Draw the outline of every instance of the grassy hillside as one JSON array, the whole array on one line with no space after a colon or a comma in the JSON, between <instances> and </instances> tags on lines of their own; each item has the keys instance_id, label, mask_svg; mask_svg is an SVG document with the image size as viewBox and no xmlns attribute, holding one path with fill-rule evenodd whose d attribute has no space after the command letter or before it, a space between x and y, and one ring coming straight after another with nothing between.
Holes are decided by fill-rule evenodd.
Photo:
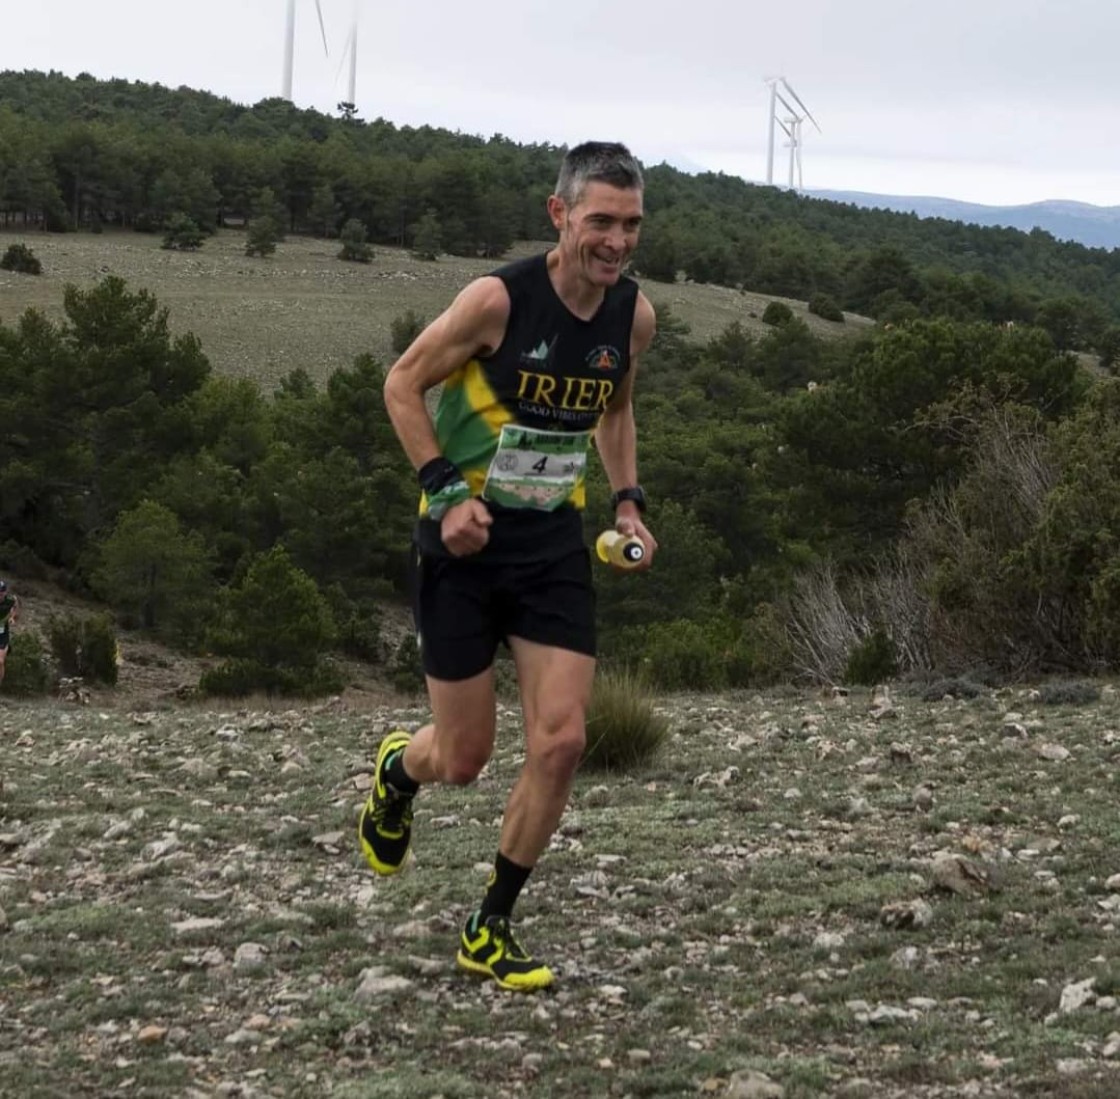
<instances>
[{"instance_id":1,"label":"grassy hillside","mask_svg":"<svg viewBox=\"0 0 1120 1099\"><path fill-rule=\"evenodd\" d=\"M409 308L431 320L470 279L494 270L495 261L445 257L434 263L415 260L407 251L380 247L368 266L337 260L338 242L297 237L280 244L273 258L245 258L243 232L223 229L196 254L163 251L160 237L131 232L52 234L0 233L0 253L13 241L27 242L43 263L43 276L33 277L0 271L0 321L10 325L25 308L33 306L56 318L62 315L63 288L68 282L86 288L110 273L123 277L135 288L147 287L168 310L173 332L195 332L216 371L258 379L267 390L294 368L303 367L319 382L366 350L385 361L391 361L390 323ZM675 315L691 325L693 337L703 342L735 321L760 331L768 330L759 318L771 298L717 286L647 282L642 284L654 304L668 303ZM788 302L818 334L841 336L871 322L851 316L847 324L830 323L807 313L804 302ZM506 258L514 258L548 247L520 243Z\"/></svg>"}]
</instances>

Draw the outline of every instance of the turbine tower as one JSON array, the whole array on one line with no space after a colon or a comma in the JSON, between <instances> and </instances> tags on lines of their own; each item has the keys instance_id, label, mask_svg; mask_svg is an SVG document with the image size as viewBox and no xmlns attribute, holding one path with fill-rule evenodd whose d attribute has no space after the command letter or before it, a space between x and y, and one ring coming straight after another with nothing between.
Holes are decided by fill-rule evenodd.
<instances>
[{"instance_id":1,"label":"turbine tower","mask_svg":"<svg viewBox=\"0 0 1120 1099\"><path fill-rule=\"evenodd\" d=\"M807 108L784 76L768 77L765 82L770 86L770 100L768 133L767 184L773 186L775 138L775 127L780 126L790 139L789 188L794 189L795 169L797 178L797 189L801 189L801 129L804 119L808 118L820 134L821 129ZM788 117L783 119L778 116L778 103L788 112ZM786 98L787 93L800 109L801 113ZM785 94L778 90L779 83L784 90Z\"/></svg>"},{"instance_id":2,"label":"turbine tower","mask_svg":"<svg viewBox=\"0 0 1120 1099\"><path fill-rule=\"evenodd\" d=\"M359 23L359 8L357 2L355 2L350 30L343 51L338 73L340 76L342 69L342 65L349 61L348 89L346 102L356 107L357 50Z\"/></svg>"},{"instance_id":3,"label":"turbine tower","mask_svg":"<svg viewBox=\"0 0 1120 1099\"><path fill-rule=\"evenodd\" d=\"M282 97L288 101L292 100L293 71L296 7L296 0L288 0L287 7L287 17L284 49ZM325 27L320 0L315 0L315 5L321 32L325 55L329 56Z\"/></svg>"}]
</instances>

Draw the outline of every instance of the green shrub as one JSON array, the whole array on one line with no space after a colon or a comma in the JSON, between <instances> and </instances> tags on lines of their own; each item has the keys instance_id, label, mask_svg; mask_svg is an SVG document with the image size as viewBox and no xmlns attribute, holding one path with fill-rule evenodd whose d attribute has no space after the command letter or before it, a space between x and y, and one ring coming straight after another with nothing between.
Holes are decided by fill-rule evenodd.
<instances>
[{"instance_id":1,"label":"green shrub","mask_svg":"<svg viewBox=\"0 0 1120 1099\"><path fill-rule=\"evenodd\" d=\"M774 300L767 305L762 315L762 321L769 325L780 326L790 322L793 318L793 313L790 307L784 302Z\"/></svg>"},{"instance_id":2,"label":"green shrub","mask_svg":"<svg viewBox=\"0 0 1120 1099\"><path fill-rule=\"evenodd\" d=\"M8 247L0 261L0 269L26 274L38 275L42 273L41 263L28 246L21 243L13 243Z\"/></svg>"},{"instance_id":3,"label":"green shrub","mask_svg":"<svg viewBox=\"0 0 1120 1099\"><path fill-rule=\"evenodd\" d=\"M819 293L811 296L807 304L808 312L829 321L844 323L845 317L836 300L827 294Z\"/></svg>"},{"instance_id":4,"label":"green shrub","mask_svg":"<svg viewBox=\"0 0 1120 1099\"><path fill-rule=\"evenodd\" d=\"M342 246L338 254L338 258L343 260L364 263L369 263L373 255L372 249L367 242L368 238L368 232L366 227L358 218L350 218L343 226L340 235Z\"/></svg>"},{"instance_id":5,"label":"green shrub","mask_svg":"<svg viewBox=\"0 0 1120 1099\"><path fill-rule=\"evenodd\" d=\"M115 685L118 678L118 643L112 619L106 614L85 615L66 614L50 616L47 625L47 635L51 650L62 675L68 677L80 677L87 682Z\"/></svg>"},{"instance_id":6,"label":"green shrub","mask_svg":"<svg viewBox=\"0 0 1120 1099\"><path fill-rule=\"evenodd\" d=\"M53 684L53 677L44 653L42 641L36 633L20 631L10 644L5 667L5 676L2 688L2 693L23 696L41 695L49 692Z\"/></svg>"},{"instance_id":7,"label":"green shrub","mask_svg":"<svg viewBox=\"0 0 1120 1099\"><path fill-rule=\"evenodd\" d=\"M893 678L898 674L897 659L893 642L884 629L878 628L857 643L849 652L843 678L844 683L864 685L874 685Z\"/></svg>"},{"instance_id":8,"label":"green shrub","mask_svg":"<svg viewBox=\"0 0 1120 1099\"><path fill-rule=\"evenodd\" d=\"M398 355L403 354L427 324L423 317L409 308L405 313L399 315L392 320L390 327L392 350Z\"/></svg>"},{"instance_id":9,"label":"green shrub","mask_svg":"<svg viewBox=\"0 0 1120 1099\"><path fill-rule=\"evenodd\" d=\"M201 247L205 240L205 234L193 220L182 212L172 215L167 224L162 244L163 249L170 250L194 251Z\"/></svg>"},{"instance_id":10,"label":"green shrub","mask_svg":"<svg viewBox=\"0 0 1120 1099\"><path fill-rule=\"evenodd\" d=\"M624 672L600 672L594 683L586 720L587 742L583 757L583 766L599 770L632 770L652 760L667 738L669 727L667 719L655 712L650 698L636 674Z\"/></svg>"},{"instance_id":11,"label":"green shrub","mask_svg":"<svg viewBox=\"0 0 1120 1099\"><path fill-rule=\"evenodd\" d=\"M1039 700L1045 705L1083 705L1100 701L1100 688L1092 683L1073 680L1053 680L1042 685L1039 689Z\"/></svg>"},{"instance_id":12,"label":"green shrub","mask_svg":"<svg viewBox=\"0 0 1120 1099\"><path fill-rule=\"evenodd\" d=\"M309 666L298 668L267 664L251 659L239 658L227 661L203 673L199 683L200 692L207 695L240 698L259 692L277 696L312 698L341 691L345 683L338 668L329 660L321 660Z\"/></svg>"},{"instance_id":13,"label":"green shrub","mask_svg":"<svg viewBox=\"0 0 1120 1099\"><path fill-rule=\"evenodd\" d=\"M246 235L245 255L250 256L268 256L275 253L277 242L280 236L280 229L270 216L255 218L248 223Z\"/></svg>"},{"instance_id":14,"label":"green shrub","mask_svg":"<svg viewBox=\"0 0 1120 1099\"><path fill-rule=\"evenodd\" d=\"M411 695L418 694L424 691L426 684L419 648L415 636L408 635L399 643L387 667L388 678L393 688L403 694Z\"/></svg>"},{"instance_id":15,"label":"green shrub","mask_svg":"<svg viewBox=\"0 0 1120 1099\"><path fill-rule=\"evenodd\" d=\"M380 663L384 657L381 634L382 614L378 600L371 595L351 597L340 584L336 583L323 590L323 594L333 619L337 626L336 643L347 655L374 663Z\"/></svg>"},{"instance_id":16,"label":"green shrub","mask_svg":"<svg viewBox=\"0 0 1120 1099\"><path fill-rule=\"evenodd\" d=\"M947 696L957 699L973 699L985 693L985 688L967 677L955 676L935 680L923 686L920 691L920 696L923 701L932 702L940 701Z\"/></svg>"},{"instance_id":17,"label":"green shrub","mask_svg":"<svg viewBox=\"0 0 1120 1099\"><path fill-rule=\"evenodd\" d=\"M673 622L652 624L645 632L645 640L641 654L643 667L650 681L663 691L716 689L727 684L721 639L698 623L685 620L678 620Z\"/></svg>"}]
</instances>

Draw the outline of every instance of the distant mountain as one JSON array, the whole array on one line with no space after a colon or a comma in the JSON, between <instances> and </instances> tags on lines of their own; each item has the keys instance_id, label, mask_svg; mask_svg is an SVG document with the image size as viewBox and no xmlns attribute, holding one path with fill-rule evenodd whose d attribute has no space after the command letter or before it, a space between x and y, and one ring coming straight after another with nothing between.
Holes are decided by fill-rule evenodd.
<instances>
[{"instance_id":1,"label":"distant mountain","mask_svg":"<svg viewBox=\"0 0 1120 1099\"><path fill-rule=\"evenodd\" d=\"M986 226L1004 226L1028 231L1038 227L1050 233L1057 239L1075 241L1087 246L1111 249L1120 248L1120 206L1104 207L1072 201L1053 200L1018 206L990 206L935 197L882 195L860 192L813 190L806 193L811 197L851 204L864 208L877 208L900 212L913 213L922 218L939 218Z\"/></svg>"}]
</instances>

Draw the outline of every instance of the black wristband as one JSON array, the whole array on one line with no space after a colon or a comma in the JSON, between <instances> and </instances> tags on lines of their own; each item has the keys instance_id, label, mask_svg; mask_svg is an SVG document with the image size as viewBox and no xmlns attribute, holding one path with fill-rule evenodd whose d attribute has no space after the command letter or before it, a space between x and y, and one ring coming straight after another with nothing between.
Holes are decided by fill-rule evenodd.
<instances>
[{"instance_id":1,"label":"black wristband","mask_svg":"<svg viewBox=\"0 0 1120 1099\"><path fill-rule=\"evenodd\" d=\"M462 479L462 475L459 469L444 456L440 455L424 464L417 472L417 478L421 487L427 496L433 496L446 486Z\"/></svg>"}]
</instances>

